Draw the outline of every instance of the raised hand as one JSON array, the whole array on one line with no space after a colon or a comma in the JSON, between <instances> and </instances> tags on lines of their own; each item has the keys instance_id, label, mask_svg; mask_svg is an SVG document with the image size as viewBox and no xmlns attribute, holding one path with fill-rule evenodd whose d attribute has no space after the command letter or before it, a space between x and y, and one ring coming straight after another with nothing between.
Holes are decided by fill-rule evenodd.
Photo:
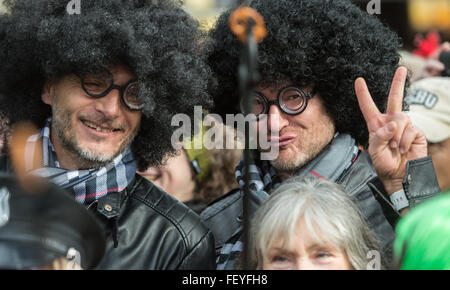
<instances>
[{"instance_id":1,"label":"raised hand","mask_svg":"<svg viewBox=\"0 0 450 290\"><path fill-rule=\"evenodd\" d=\"M407 72L405 67L399 67L394 76L388 98L387 110L385 114L380 112L373 101L365 81L362 77L355 80L355 89L359 105L365 119L369 133L369 143L368 152L378 176L383 183L388 193L391 194L403 188L402 182L405 175L407 161L427 156L427 144L425 136L420 130L413 126L408 116L402 112L402 107L405 83Z\"/></svg>"}]
</instances>

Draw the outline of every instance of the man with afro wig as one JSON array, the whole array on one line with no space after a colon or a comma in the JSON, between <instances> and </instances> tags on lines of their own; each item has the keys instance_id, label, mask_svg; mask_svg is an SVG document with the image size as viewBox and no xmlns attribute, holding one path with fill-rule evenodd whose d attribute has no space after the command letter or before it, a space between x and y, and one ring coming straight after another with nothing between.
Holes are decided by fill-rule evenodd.
<instances>
[{"instance_id":1,"label":"man with afro wig","mask_svg":"<svg viewBox=\"0 0 450 290\"><path fill-rule=\"evenodd\" d=\"M357 205L376 236L387 259L391 259L394 236L393 227L397 219L411 207L439 192L432 163L427 155L426 141L422 133L415 128L402 110L407 71L398 65L400 42L398 37L374 17L361 10L347 0L256 0L245 2L263 16L269 34L259 44L257 61L261 80L255 87L251 112L258 116L257 126L266 121L268 141L279 149L279 153L274 160L261 160L258 153L250 169L250 216L282 182L292 176L314 177L330 180L341 185ZM237 75L241 45L227 25L232 9L223 13L210 33L208 60L218 79L217 89L212 91L217 113L224 114L243 112ZM218 269L233 269L243 248L242 232L243 228L242 216L243 176L245 165L243 161L236 167L236 177L240 186L215 202L202 213L202 217L215 234Z\"/></svg>"},{"instance_id":2,"label":"man with afro wig","mask_svg":"<svg viewBox=\"0 0 450 290\"><path fill-rule=\"evenodd\" d=\"M0 114L8 118L14 136L14 125L21 121L29 121L40 129L26 139L24 158L26 172L45 178L65 189L78 201L95 214L103 226L107 239L106 253L98 269L215 269L213 236L196 214L145 179L136 174L136 169L161 164L162 157L175 151L171 144L172 127L170 118L177 113L192 115L194 105L210 106L212 101L206 89L212 84L208 67L199 55L198 45L201 38L197 23L184 11L178 1L162 0L107 0L103 1L85 0L79 1L79 13L68 5L74 1L54 0L5 0L6 13L0 15ZM11 154L0 159L0 170L11 171L17 167Z\"/></svg>"}]
</instances>

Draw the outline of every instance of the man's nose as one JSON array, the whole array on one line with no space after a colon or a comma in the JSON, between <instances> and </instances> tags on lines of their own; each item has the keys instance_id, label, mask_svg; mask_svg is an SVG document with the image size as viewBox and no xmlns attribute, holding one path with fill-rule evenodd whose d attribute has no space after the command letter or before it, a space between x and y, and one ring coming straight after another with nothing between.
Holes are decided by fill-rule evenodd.
<instances>
[{"instance_id":1,"label":"man's nose","mask_svg":"<svg viewBox=\"0 0 450 290\"><path fill-rule=\"evenodd\" d=\"M277 133L283 128L289 124L289 122L286 118L286 114L282 111L278 105L274 104L271 104L269 108L268 114L267 125L269 132L272 132Z\"/></svg>"},{"instance_id":2,"label":"man's nose","mask_svg":"<svg viewBox=\"0 0 450 290\"><path fill-rule=\"evenodd\" d=\"M105 117L113 119L118 117L120 113L121 107L121 98L120 91L117 89L112 89L107 95L101 98L97 99L96 100L96 107L97 111L102 112L105 116Z\"/></svg>"}]
</instances>

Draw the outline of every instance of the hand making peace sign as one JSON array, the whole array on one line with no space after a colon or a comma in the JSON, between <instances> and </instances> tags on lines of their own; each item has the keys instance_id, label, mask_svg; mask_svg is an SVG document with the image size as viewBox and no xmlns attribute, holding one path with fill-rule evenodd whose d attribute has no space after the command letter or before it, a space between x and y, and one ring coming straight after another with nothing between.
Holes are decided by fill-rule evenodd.
<instances>
[{"instance_id":1,"label":"hand making peace sign","mask_svg":"<svg viewBox=\"0 0 450 290\"><path fill-rule=\"evenodd\" d=\"M427 156L427 144L425 136L420 130L413 126L408 116L402 112L402 106L407 69L403 67L399 67L396 72L393 79L388 99L387 109L385 114L380 112L373 101L365 81L362 77L355 80L355 89L359 105L365 119L369 133L369 143L368 152L378 176L383 183L388 193L391 194L403 188L402 182L406 171L406 165L407 161Z\"/></svg>"}]
</instances>

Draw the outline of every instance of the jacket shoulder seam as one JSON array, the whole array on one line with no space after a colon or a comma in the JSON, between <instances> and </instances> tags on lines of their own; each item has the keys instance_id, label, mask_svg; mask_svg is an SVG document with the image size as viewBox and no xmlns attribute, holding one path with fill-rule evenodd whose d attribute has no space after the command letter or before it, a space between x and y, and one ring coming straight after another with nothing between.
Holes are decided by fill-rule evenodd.
<instances>
[{"instance_id":1,"label":"jacket shoulder seam","mask_svg":"<svg viewBox=\"0 0 450 290\"><path fill-rule=\"evenodd\" d=\"M144 199L135 195L132 195L132 199L133 198L140 201L147 206L151 208L157 212L162 216L168 220L175 226L182 236L183 238L183 242L185 246L186 249L188 249L187 240L186 242L187 236L187 235L183 228L182 228L180 224L177 220L172 217L171 217L161 210L155 206Z\"/></svg>"},{"instance_id":2,"label":"jacket shoulder seam","mask_svg":"<svg viewBox=\"0 0 450 290\"><path fill-rule=\"evenodd\" d=\"M222 212L228 208L236 202L241 199L240 192L240 190L236 190L238 191L228 193L230 194L225 198L223 198L212 203L201 213L202 220L208 220L212 218L218 214Z\"/></svg>"},{"instance_id":3,"label":"jacket shoulder seam","mask_svg":"<svg viewBox=\"0 0 450 290\"><path fill-rule=\"evenodd\" d=\"M209 234L212 234L212 232L208 229L205 234L205 235L202 236L197 243L193 246L191 251L188 251L184 258L182 260L177 268L177 269L181 267L185 262L197 249L202 242L206 239Z\"/></svg>"}]
</instances>

